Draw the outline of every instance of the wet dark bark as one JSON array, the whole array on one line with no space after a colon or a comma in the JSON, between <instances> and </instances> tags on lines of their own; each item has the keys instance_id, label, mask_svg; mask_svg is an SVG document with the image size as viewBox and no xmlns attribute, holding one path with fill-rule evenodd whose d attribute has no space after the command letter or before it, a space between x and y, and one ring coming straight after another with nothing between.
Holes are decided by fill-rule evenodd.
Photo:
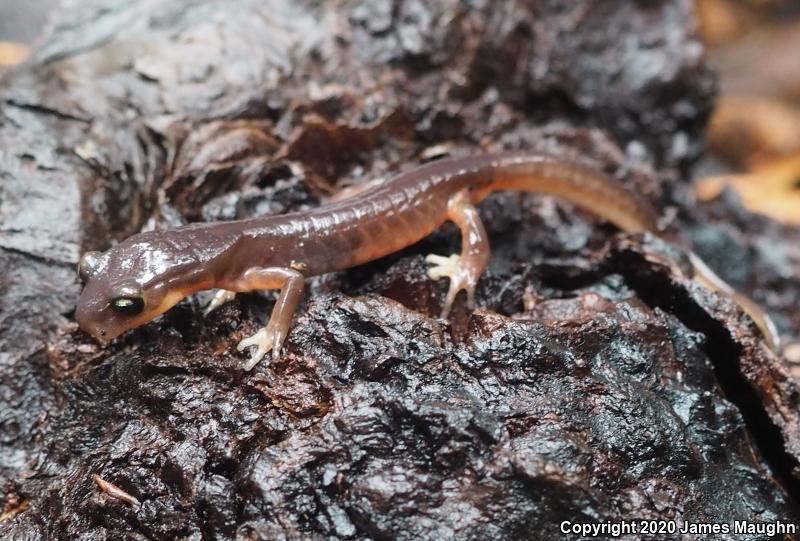
<instances>
[{"instance_id":1,"label":"wet dark bark","mask_svg":"<svg viewBox=\"0 0 800 541\"><path fill-rule=\"evenodd\" d=\"M448 322L435 319L446 286L426 278L422 255L456 251L459 237L452 226L394 257L313 281L280 362L245 373L234 345L263 322L274 296L245 295L206 318L197 299L184 302L161 319L101 349L75 327L72 316L79 289L73 269L82 250L102 249L136 231L189 221L230 219L310 208L343 182L368 180L442 153L536 147L589 161L646 194L732 283L768 306L785 336L798 340L800 287L798 231L747 214L726 198L700 209L692 207L685 174L703 151L701 134L713 96L713 78L704 65L687 1L623 2L346 1L92 1L62 12L30 62L3 76L0 115L0 490L5 510L0 536L21 539L332 538L561 538L558 523L654 518L700 521L798 521L800 436L797 388L780 359L764 348L753 325L730 301L705 291L681 275L681 253L650 237L622 236L587 215L547 198L498 194L481 206L495 249L472 316L462 306ZM139 500L134 506L99 491L94 473Z\"/></svg>"}]
</instances>

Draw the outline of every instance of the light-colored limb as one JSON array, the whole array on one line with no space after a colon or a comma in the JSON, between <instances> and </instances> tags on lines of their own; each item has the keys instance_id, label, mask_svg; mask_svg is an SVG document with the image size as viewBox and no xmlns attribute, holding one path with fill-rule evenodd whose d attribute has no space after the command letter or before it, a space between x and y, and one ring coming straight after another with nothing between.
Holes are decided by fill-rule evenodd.
<instances>
[{"instance_id":1,"label":"light-colored limb","mask_svg":"<svg viewBox=\"0 0 800 541\"><path fill-rule=\"evenodd\" d=\"M215 291L215 292L211 300L204 311L204 316L209 314L220 306L231 301L235 298L236 292L230 291L223 289L219 289Z\"/></svg>"},{"instance_id":2,"label":"light-colored limb","mask_svg":"<svg viewBox=\"0 0 800 541\"><path fill-rule=\"evenodd\" d=\"M441 316L446 318L459 291L465 290L467 294L467 302L470 309L474 308L475 302L475 289L479 279L488 264L490 256L490 248L487 235L476 208L471 204L468 191L464 190L452 196L448 203L448 210L447 217L460 228L462 239L462 250L460 255L452 255L448 257L431 254L426 257L426 262L435 265L428 270L428 276L432 279L436 280L442 277L447 277L451 280Z\"/></svg>"},{"instance_id":3,"label":"light-colored limb","mask_svg":"<svg viewBox=\"0 0 800 541\"><path fill-rule=\"evenodd\" d=\"M278 361L282 344L289 330L292 318L301 299L304 285L304 276L295 270L287 268L272 267L252 269L246 272L237 288L243 291L274 289L280 288L280 293L267 325L251 336L242 340L236 348L240 351L252 346L256 347L244 368L247 372L255 366L271 350L273 361Z\"/></svg>"}]
</instances>

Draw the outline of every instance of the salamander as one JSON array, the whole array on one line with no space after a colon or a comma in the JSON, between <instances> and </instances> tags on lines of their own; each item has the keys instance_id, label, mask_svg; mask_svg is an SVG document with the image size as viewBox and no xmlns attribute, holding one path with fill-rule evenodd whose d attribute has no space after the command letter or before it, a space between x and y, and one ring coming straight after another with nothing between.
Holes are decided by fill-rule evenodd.
<instances>
[{"instance_id":1,"label":"salamander","mask_svg":"<svg viewBox=\"0 0 800 541\"><path fill-rule=\"evenodd\" d=\"M269 351L276 360L302 295L305 278L351 267L391 254L426 237L448 220L459 226L462 240L461 253L448 256L428 255L430 279L450 278L441 316L446 318L458 293L465 290L469 308L474 307L474 291L489 260L490 250L487 234L475 206L494 190L516 190L559 196L629 232L648 231L659 235L658 215L645 199L610 176L575 163L540 153L520 151L441 159L418 167L345 198L309 211L227 222L194 224L170 230L156 230L137 234L104 252L86 252L79 262L79 273L85 285L77 306L76 318L81 328L103 343L158 316L189 295L202 290L218 288L210 310L233 297L238 292L275 289L281 290L266 326L237 344L238 351L254 347L244 369L251 370ZM690 254L696 278L707 286L733 297L756 322L770 347L777 348L778 337L768 316L752 301L734 291L694 255Z\"/></svg>"}]
</instances>

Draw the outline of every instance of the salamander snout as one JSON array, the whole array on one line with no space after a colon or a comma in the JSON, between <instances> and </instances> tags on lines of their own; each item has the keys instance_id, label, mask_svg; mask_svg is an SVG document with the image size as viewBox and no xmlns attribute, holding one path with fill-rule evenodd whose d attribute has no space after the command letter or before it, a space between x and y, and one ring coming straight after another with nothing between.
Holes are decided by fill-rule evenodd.
<instances>
[{"instance_id":1,"label":"salamander snout","mask_svg":"<svg viewBox=\"0 0 800 541\"><path fill-rule=\"evenodd\" d=\"M113 317L109 318L107 302L101 297L91 295L90 288L87 287L82 294L77 306L75 317L80 327L94 338L104 344L110 341L123 331L114 332Z\"/></svg>"}]
</instances>

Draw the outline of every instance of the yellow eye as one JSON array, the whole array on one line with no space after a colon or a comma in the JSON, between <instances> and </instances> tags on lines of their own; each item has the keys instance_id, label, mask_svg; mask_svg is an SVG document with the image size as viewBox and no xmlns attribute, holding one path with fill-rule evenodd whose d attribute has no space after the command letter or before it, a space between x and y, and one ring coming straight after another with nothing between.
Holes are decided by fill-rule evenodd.
<instances>
[{"instance_id":1,"label":"yellow eye","mask_svg":"<svg viewBox=\"0 0 800 541\"><path fill-rule=\"evenodd\" d=\"M112 300L111 305L116 312L125 315L135 315L141 313L144 308L144 300L140 295L135 297L118 297Z\"/></svg>"},{"instance_id":2,"label":"yellow eye","mask_svg":"<svg viewBox=\"0 0 800 541\"><path fill-rule=\"evenodd\" d=\"M116 285L112 290L110 305L116 312L122 315L135 315L142 312L145 304L143 295L140 287L134 282L128 281Z\"/></svg>"}]
</instances>

